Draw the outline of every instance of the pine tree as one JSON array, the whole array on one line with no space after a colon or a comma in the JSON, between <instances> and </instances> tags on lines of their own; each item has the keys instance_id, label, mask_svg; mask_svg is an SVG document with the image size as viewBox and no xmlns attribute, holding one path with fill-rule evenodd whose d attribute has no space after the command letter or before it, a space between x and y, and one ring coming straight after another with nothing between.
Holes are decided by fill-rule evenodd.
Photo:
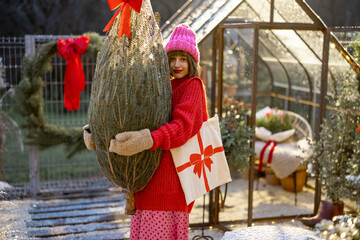
<instances>
[{"instance_id":1,"label":"pine tree","mask_svg":"<svg viewBox=\"0 0 360 240\"><path fill-rule=\"evenodd\" d=\"M90 129L95 142L97 158L102 171L110 182L132 193L142 190L151 178L159 164L162 151L158 149L154 151L144 151L129 157L121 156L108 151L110 140L115 138L115 134L127 131L134 131L146 128L154 130L170 120L171 112L171 93L170 76L167 55L162 44L161 33L153 14L149 0L144 0L140 15L131 9L131 39L124 35L118 40L118 31L121 13L115 21L108 37L103 44L102 48L97 57L94 79L92 85L89 109L89 119Z\"/></svg>"},{"instance_id":2,"label":"pine tree","mask_svg":"<svg viewBox=\"0 0 360 240\"><path fill-rule=\"evenodd\" d=\"M320 174L320 182L327 197L335 204L339 203L341 198L355 199L356 195L352 190L348 188L347 180L347 176L358 176L360 172L359 170L360 156L360 134L357 128L360 122L360 96L357 87L358 83L355 76L349 76L346 78L337 82L336 94L330 103L335 106L335 110L329 111L327 116L323 123L319 141L315 145L314 152L311 161L318 165Z\"/></svg>"}]
</instances>

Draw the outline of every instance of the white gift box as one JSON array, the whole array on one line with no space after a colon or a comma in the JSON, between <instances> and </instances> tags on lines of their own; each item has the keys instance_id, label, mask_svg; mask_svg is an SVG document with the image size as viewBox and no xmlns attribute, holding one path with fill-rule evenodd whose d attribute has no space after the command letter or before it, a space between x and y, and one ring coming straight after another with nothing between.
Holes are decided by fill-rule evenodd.
<instances>
[{"instance_id":1,"label":"white gift box","mask_svg":"<svg viewBox=\"0 0 360 240\"><path fill-rule=\"evenodd\" d=\"M189 204L206 193L215 188L231 181L230 171L227 162L225 155L221 138L219 123L218 117L214 117L203 123L203 124L199 132L180 147L176 148L170 150L172 155L185 196L187 204Z\"/></svg>"}]
</instances>

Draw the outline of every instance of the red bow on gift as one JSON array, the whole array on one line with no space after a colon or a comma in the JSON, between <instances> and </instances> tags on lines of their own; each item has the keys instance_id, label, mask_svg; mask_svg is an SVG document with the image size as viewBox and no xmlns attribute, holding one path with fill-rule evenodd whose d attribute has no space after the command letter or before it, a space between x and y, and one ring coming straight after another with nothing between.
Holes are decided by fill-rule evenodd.
<instances>
[{"instance_id":1,"label":"red bow on gift","mask_svg":"<svg viewBox=\"0 0 360 240\"><path fill-rule=\"evenodd\" d=\"M269 152L268 161L266 161L270 164L272 161L272 156L274 151L277 144L276 141L270 140L265 144L265 145L261 151L259 159L259 164L258 171L260 172L262 171L263 163L263 159L266 148L272 143L273 143L273 145L270 150Z\"/></svg>"},{"instance_id":2,"label":"red bow on gift","mask_svg":"<svg viewBox=\"0 0 360 240\"><path fill-rule=\"evenodd\" d=\"M129 39L131 38L130 31L131 25L130 27L131 8L138 13L140 13L141 8L143 0L107 0L108 3L111 11L119 7L119 8L113 16L112 18L106 26L103 31L107 31L106 32L107 35L116 17L122 9L122 11L118 34L118 40L124 33Z\"/></svg>"},{"instance_id":3,"label":"red bow on gift","mask_svg":"<svg viewBox=\"0 0 360 240\"><path fill-rule=\"evenodd\" d=\"M180 172L193 165L194 165L194 168L193 172L198 175L199 179L200 178L203 171L206 191L209 192L210 190L208 183L207 176L206 178L205 165L208 169L210 173L211 171L211 165L213 162L210 157L212 156L216 153L220 152L224 150L222 146L214 149L212 145L207 146L204 150L200 132L198 132L197 135L198 140L200 149L200 154L195 153L190 155L190 162L184 164L178 167L177 166L177 171Z\"/></svg>"},{"instance_id":4,"label":"red bow on gift","mask_svg":"<svg viewBox=\"0 0 360 240\"><path fill-rule=\"evenodd\" d=\"M64 107L69 110L75 110L79 109L80 101L80 91L83 91L85 88L85 78L81 61L80 56L85 53L90 41L90 37L86 35L87 36L82 36L74 40L70 38L66 39L58 39L57 45L58 53L60 56L66 60L66 65L64 83Z\"/></svg>"}]
</instances>

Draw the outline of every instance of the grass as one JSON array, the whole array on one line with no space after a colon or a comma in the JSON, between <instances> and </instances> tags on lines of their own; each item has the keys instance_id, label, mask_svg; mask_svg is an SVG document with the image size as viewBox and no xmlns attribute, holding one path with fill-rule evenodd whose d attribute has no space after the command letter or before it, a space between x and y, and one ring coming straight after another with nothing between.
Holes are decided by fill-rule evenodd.
<instances>
[{"instance_id":1,"label":"grass","mask_svg":"<svg viewBox=\"0 0 360 240\"><path fill-rule=\"evenodd\" d=\"M94 151L83 151L69 159L66 157L67 153L63 145L61 145L38 152L39 157L38 161L40 181L50 181L67 180L85 178L102 175L96 159L96 155ZM6 147L7 151L1 151L3 178L1 181L5 181L11 184L20 183L25 183L29 181L29 146L24 146L24 150L21 151L18 140L13 133L7 135ZM77 126L83 126L87 121L87 114L85 111L73 112L58 112L52 113L48 112L46 116L51 116L60 123L70 123ZM22 124L23 118L14 112L9 111L9 115L20 125ZM22 137L24 138L27 134L27 129L22 129Z\"/></svg>"},{"instance_id":2,"label":"grass","mask_svg":"<svg viewBox=\"0 0 360 240\"><path fill-rule=\"evenodd\" d=\"M43 151L39 151L39 157L38 162L40 178L40 181L71 180L69 179L85 178L102 175L101 174L94 151L84 151L76 155L69 159L65 156L67 155L63 145L58 146ZM23 152L19 151L10 152L2 154L4 177L3 181L10 183L23 183L29 181L29 148L27 145Z\"/></svg>"}]
</instances>

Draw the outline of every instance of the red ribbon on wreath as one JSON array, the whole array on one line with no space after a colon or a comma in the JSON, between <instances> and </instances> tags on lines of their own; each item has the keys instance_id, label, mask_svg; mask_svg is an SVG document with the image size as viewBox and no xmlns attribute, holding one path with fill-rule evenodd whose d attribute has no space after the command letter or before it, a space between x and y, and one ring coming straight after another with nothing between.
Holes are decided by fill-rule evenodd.
<instances>
[{"instance_id":1,"label":"red ribbon on wreath","mask_svg":"<svg viewBox=\"0 0 360 240\"><path fill-rule=\"evenodd\" d=\"M270 164L272 162L272 158L274 150L277 144L276 141L272 140L269 140L265 145L261 151L259 159L259 163L258 170L260 173L262 170L263 164L263 160L265 151L270 144L273 143L273 145L270 150L269 152L268 161L266 161Z\"/></svg>"},{"instance_id":2,"label":"red ribbon on wreath","mask_svg":"<svg viewBox=\"0 0 360 240\"><path fill-rule=\"evenodd\" d=\"M196 153L190 155L190 161L178 167L177 166L177 171L180 172L193 165L194 165L194 169L193 170L194 174L197 174L200 180L202 174L203 172L206 191L209 192L210 190L206 174L205 167L205 165L208 169L210 173L211 171L211 165L213 162L210 157L214 155L216 153L224 151L223 146L215 148L214 149L212 145L207 146L204 150L203 144L200 133L199 131L197 134L200 150L200 154Z\"/></svg>"},{"instance_id":3,"label":"red ribbon on wreath","mask_svg":"<svg viewBox=\"0 0 360 240\"><path fill-rule=\"evenodd\" d=\"M85 78L83 68L81 61L80 56L86 52L88 46L91 38L87 35L76 38L75 40L70 38L66 39L58 39L57 44L57 49L60 56L66 60L66 65L64 81L64 107L69 110L73 111L79 109L80 101L80 92L85 89Z\"/></svg>"},{"instance_id":4,"label":"red ribbon on wreath","mask_svg":"<svg viewBox=\"0 0 360 240\"><path fill-rule=\"evenodd\" d=\"M140 13L141 8L143 0L107 0L109 7L111 11L116 10L114 9L119 8L106 26L103 31L107 31L106 32L107 35L116 17L120 12L122 10L118 34L118 39L125 34L130 40L131 36L131 33L130 35L131 29L130 21L131 13L131 9L132 9L138 13Z\"/></svg>"}]
</instances>

